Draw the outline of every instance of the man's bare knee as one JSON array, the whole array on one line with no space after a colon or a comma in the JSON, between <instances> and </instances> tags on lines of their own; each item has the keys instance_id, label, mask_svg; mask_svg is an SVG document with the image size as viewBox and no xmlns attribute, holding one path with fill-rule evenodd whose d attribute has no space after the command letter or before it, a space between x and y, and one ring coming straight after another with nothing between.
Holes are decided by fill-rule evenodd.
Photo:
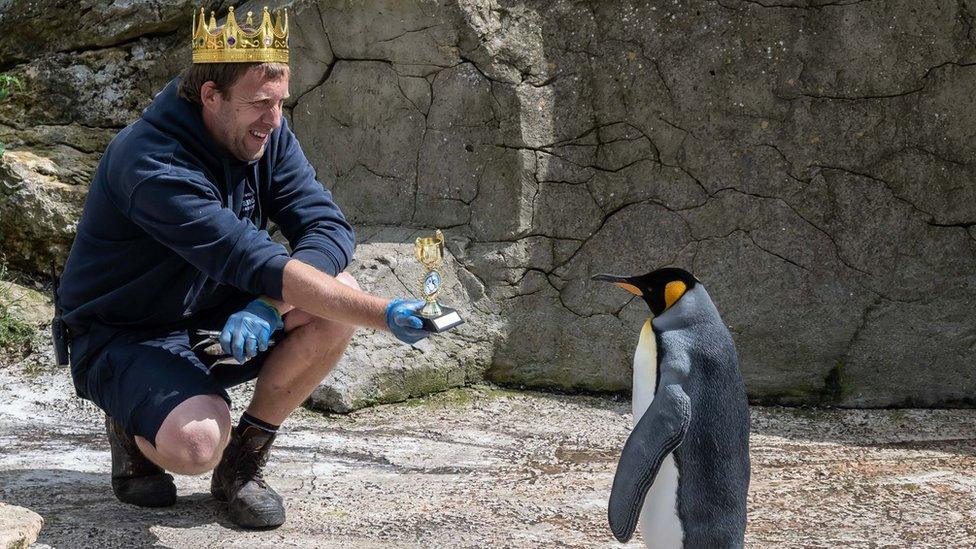
<instances>
[{"instance_id":1,"label":"man's bare knee","mask_svg":"<svg viewBox=\"0 0 976 549\"><path fill-rule=\"evenodd\" d=\"M231 425L229 409L225 401L217 395L200 395L191 398L177 406L165 419L156 437L156 449L170 464L169 469L176 473L192 475L201 474L214 468L220 459L224 448L228 442Z\"/></svg>"}]
</instances>

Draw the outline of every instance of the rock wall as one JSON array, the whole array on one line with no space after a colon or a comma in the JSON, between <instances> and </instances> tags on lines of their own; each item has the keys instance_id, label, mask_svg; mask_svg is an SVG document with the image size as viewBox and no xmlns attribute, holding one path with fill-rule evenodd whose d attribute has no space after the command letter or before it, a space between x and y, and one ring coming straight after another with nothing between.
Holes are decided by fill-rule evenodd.
<instances>
[{"instance_id":1,"label":"rock wall","mask_svg":"<svg viewBox=\"0 0 976 549\"><path fill-rule=\"evenodd\" d=\"M485 375L499 382L570 389L629 389L631 352L647 308L615 289L588 282L594 272L639 273L667 265L684 266L702 279L734 334L750 394L755 401L846 405L973 405L976 289L976 184L973 180L976 64L972 2L729 0L711 2L355 1L290 2L292 33L291 122L319 176L331 189L364 238L357 268L369 270L374 257L408 257L415 230L445 229L456 273L450 294L468 315L469 323L419 363L412 351L376 352L374 336L364 335L334 379L358 380L359 387L433 386L407 382L407 364L426 369L445 387ZM51 257L63 258L88 177L105 142L146 104L154 92L188 60L189 4L85 2L88 12L64 23L78 30L65 40L47 31L61 1L29 2L36 17L1 15L0 67L27 80L29 91L0 106L0 137L13 145L0 166L0 240L9 262L36 271ZM368 374L361 364L400 364L397 375ZM391 277L373 276L366 285L375 291L398 290ZM371 398L336 397L326 386L321 398L352 407ZM97 15L109 30L84 23Z\"/></svg>"}]
</instances>

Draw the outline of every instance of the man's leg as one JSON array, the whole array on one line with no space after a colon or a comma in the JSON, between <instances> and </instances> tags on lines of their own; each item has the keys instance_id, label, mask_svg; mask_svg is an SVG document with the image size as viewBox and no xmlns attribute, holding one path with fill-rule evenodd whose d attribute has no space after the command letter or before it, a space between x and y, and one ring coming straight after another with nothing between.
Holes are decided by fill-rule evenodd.
<instances>
[{"instance_id":1,"label":"man's leg","mask_svg":"<svg viewBox=\"0 0 976 549\"><path fill-rule=\"evenodd\" d=\"M285 521L282 499L263 479L262 471L279 425L303 402L328 374L340 358L353 334L356 327L323 319L295 309L284 316L286 336L269 351L258 375L254 395L242 421L232 433L230 442L213 476L211 490L216 499L228 501L228 511L231 519L240 526L254 528L277 527ZM335 278L349 286L358 288L356 281L347 273L341 273Z\"/></svg>"},{"instance_id":2,"label":"man's leg","mask_svg":"<svg viewBox=\"0 0 976 549\"><path fill-rule=\"evenodd\" d=\"M146 458L139 449L133 436L126 433L124 427L107 413L105 419L106 432L109 440L112 466L111 473L111 484L113 493L122 502L144 507L163 507L175 505L176 500L176 487L172 477L157 465Z\"/></svg>"},{"instance_id":3,"label":"man's leg","mask_svg":"<svg viewBox=\"0 0 976 549\"><path fill-rule=\"evenodd\" d=\"M270 424L280 425L288 415L304 402L327 375L342 356L355 330L354 326L335 322L311 315L297 308L284 316L286 336L283 342L273 347L258 376L254 394L247 411L251 415ZM336 278L348 286L358 289L358 285L354 278L346 273L340 273Z\"/></svg>"},{"instance_id":4,"label":"man's leg","mask_svg":"<svg viewBox=\"0 0 976 549\"><path fill-rule=\"evenodd\" d=\"M175 487L171 476L164 473L163 469L183 474L199 474L214 467L228 441L231 424L225 388L208 373L208 368L192 352L185 332L174 332L162 336L139 340L132 334L109 346L93 360L85 379L88 396L108 415L106 426L112 453L112 490L121 501L141 506L161 506L175 503Z\"/></svg>"},{"instance_id":5,"label":"man's leg","mask_svg":"<svg viewBox=\"0 0 976 549\"><path fill-rule=\"evenodd\" d=\"M141 452L154 463L168 471L185 475L198 475L211 470L216 466L230 438L231 422L229 407L224 399L217 395L196 395L182 402L167 415L156 435L156 446L139 435L135 439Z\"/></svg>"}]
</instances>

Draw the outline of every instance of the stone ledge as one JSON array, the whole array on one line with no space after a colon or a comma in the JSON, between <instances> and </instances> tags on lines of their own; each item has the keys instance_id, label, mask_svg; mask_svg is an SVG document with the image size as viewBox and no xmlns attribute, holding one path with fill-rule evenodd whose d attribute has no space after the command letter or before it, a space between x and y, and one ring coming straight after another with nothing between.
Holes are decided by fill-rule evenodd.
<instances>
[{"instance_id":1,"label":"stone ledge","mask_svg":"<svg viewBox=\"0 0 976 549\"><path fill-rule=\"evenodd\" d=\"M400 343L390 335L365 329L358 330L339 364L310 397L307 405L320 410L345 413L376 404L398 402L480 381L491 359L492 349L489 335L497 325L496 319L478 308L484 296L478 289L465 285L461 277L464 272L447 248L442 272L444 283L439 296L441 302L458 309L466 323L447 333L433 336L416 348ZM366 291L380 296L417 298L423 268L414 256L414 242L417 237L432 235L435 231L388 227L363 227L357 231L359 238L354 262L346 269Z\"/></svg>"},{"instance_id":2,"label":"stone ledge","mask_svg":"<svg viewBox=\"0 0 976 549\"><path fill-rule=\"evenodd\" d=\"M0 502L0 549L15 549L26 548L36 541L44 522L42 517L29 509Z\"/></svg>"}]
</instances>

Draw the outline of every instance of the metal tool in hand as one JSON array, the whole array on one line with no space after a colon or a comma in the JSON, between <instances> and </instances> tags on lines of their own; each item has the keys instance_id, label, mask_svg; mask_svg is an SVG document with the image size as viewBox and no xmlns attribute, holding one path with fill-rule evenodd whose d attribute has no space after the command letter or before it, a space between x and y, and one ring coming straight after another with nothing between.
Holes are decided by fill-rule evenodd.
<instances>
[{"instance_id":1,"label":"metal tool in hand","mask_svg":"<svg viewBox=\"0 0 976 549\"><path fill-rule=\"evenodd\" d=\"M204 330L200 329L195 331L196 335L206 338L200 342L210 341L210 344L219 343L219 339L222 331L214 330ZM277 343L277 341L273 335L269 340L268 347L271 347Z\"/></svg>"}]
</instances>

